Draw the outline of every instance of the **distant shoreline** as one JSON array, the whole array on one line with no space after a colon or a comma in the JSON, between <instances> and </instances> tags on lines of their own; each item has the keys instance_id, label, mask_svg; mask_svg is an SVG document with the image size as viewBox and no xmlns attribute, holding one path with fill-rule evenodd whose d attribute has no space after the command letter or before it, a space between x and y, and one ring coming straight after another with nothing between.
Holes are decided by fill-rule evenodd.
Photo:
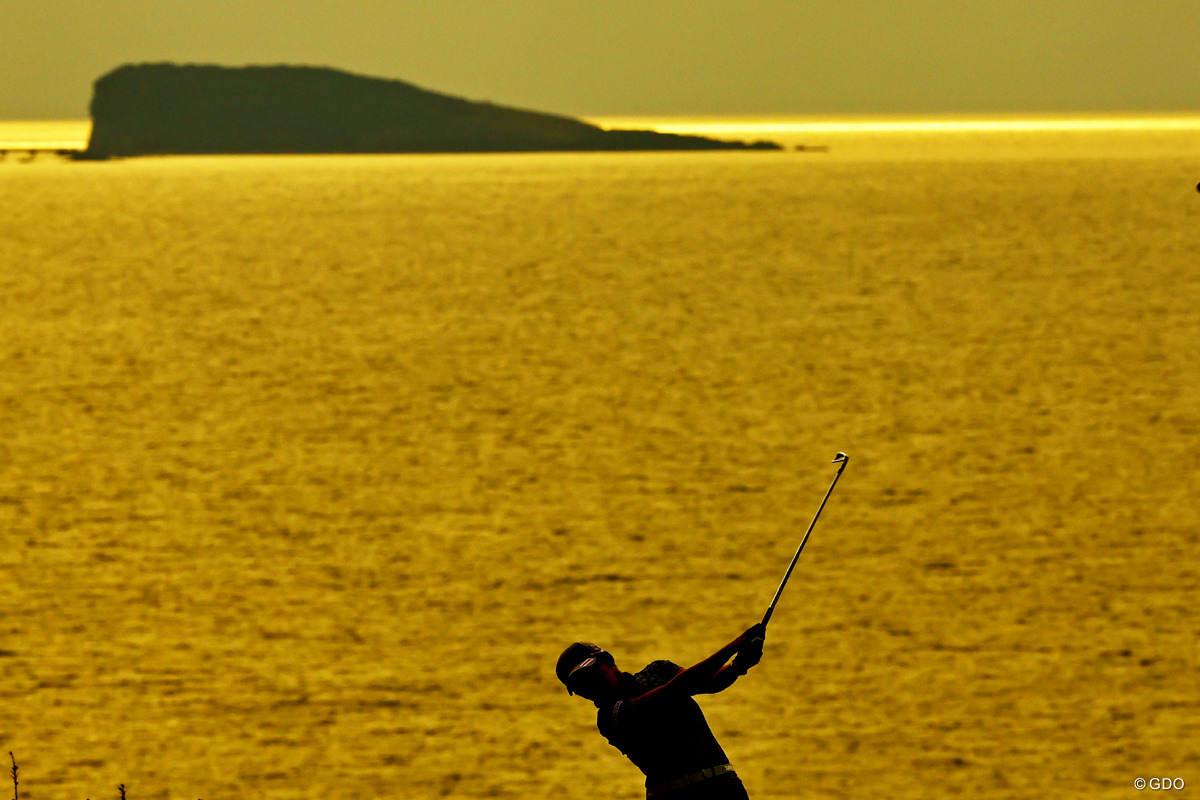
<instances>
[{"instance_id":1,"label":"distant shoreline","mask_svg":"<svg viewBox=\"0 0 1200 800\"><path fill-rule=\"evenodd\" d=\"M931 132L1044 131L1200 130L1200 112L1181 112L1042 114L958 114L827 115L783 114L737 115L582 115L578 119L605 128L628 128L677 133L702 133L728 130L743 135L779 133ZM0 146L12 150L30 147L85 149L93 122L87 118L67 119L20 119L0 120Z\"/></svg>"},{"instance_id":2,"label":"distant shoreline","mask_svg":"<svg viewBox=\"0 0 1200 800\"><path fill-rule=\"evenodd\" d=\"M984 136L1049 133L1088 141L1087 133L1110 134L1116 139L1141 132L1159 132L1178 137L1200 132L1200 112L1148 113L1010 115L988 114L964 115L823 115L657 115L653 116L593 115L580 118L599 127L640 128L664 132L728 134L743 138L767 136L791 148L797 144L838 146L843 140L870 136L874 138L909 134L922 136L944 135L953 142L968 134ZM9 160L15 160L18 152L34 148L44 151L66 149L84 151L92 125L89 119L56 119L52 120L0 120L0 150L9 150Z\"/></svg>"}]
</instances>

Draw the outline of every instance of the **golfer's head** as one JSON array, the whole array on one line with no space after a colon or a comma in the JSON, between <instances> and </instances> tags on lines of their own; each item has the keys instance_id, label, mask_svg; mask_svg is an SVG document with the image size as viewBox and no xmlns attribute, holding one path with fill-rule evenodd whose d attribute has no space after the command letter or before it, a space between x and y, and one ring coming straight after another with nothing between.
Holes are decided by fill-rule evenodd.
<instances>
[{"instance_id":1,"label":"golfer's head","mask_svg":"<svg viewBox=\"0 0 1200 800\"><path fill-rule=\"evenodd\" d=\"M557 677L566 687L570 695L577 692L590 699L601 675L603 666L614 667L614 661L611 655L595 644L582 642L576 642L564 650L557 662L556 671ZM607 680L598 682L607 684Z\"/></svg>"}]
</instances>

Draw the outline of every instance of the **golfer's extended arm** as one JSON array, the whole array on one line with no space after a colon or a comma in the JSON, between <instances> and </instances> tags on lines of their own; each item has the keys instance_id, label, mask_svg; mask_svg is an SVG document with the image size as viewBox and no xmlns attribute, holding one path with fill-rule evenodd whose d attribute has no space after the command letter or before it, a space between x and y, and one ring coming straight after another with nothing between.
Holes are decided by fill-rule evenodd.
<instances>
[{"instance_id":1,"label":"golfer's extended arm","mask_svg":"<svg viewBox=\"0 0 1200 800\"><path fill-rule=\"evenodd\" d=\"M718 693L728 688L744 673L739 671L731 662L721 667L705 686L696 692L699 694L713 694Z\"/></svg>"},{"instance_id":2,"label":"golfer's extended arm","mask_svg":"<svg viewBox=\"0 0 1200 800\"><path fill-rule=\"evenodd\" d=\"M632 700L636 707L666 696L690 695L713 692L712 686L715 677L726 663L747 641L745 634L743 634L704 660L678 673L667 683Z\"/></svg>"}]
</instances>

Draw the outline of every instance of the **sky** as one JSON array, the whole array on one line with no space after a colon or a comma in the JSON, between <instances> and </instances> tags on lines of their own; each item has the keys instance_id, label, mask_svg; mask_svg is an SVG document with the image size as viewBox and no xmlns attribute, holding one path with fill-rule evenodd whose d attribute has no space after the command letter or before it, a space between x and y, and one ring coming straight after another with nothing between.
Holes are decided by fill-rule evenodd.
<instances>
[{"instance_id":1,"label":"sky","mask_svg":"<svg viewBox=\"0 0 1200 800\"><path fill-rule=\"evenodd\" d=\"M578 116L661 115L796 115L1158 111L1200 111L1200 0L423 0L36 0L0 0L0 119L86 119L93 81L123 63L313 64L399 80L470 99Z\"/></svg>"}]
</instances>

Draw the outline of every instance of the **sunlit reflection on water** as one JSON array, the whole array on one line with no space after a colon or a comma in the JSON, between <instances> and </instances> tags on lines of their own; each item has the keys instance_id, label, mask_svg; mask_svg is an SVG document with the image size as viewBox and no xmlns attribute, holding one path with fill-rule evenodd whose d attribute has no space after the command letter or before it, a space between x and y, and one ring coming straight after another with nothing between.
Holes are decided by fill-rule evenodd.
<instances>
[{"instance_id":1,"label":"sunlit reflection on water","mask_svg":"<svg viewBox=\"0 0 1200 800\"><path fill-rule=\"evenodd\" d=\"M0 149L11 149L15 150L31 148L44 149L81 149L86 147L91 130L91 120L16 121L8 120L0 120Z\"/></svg>"},{"instance_id":2,"label":"sunlit reflection on water","mask_svg":"<svg viewBox=\"0 0 1200 800\"><path fill-rule=\"evenodd\" d=\"M1157 114L1141 115L1026 117L1011 116L925 117L593 117L588 120L605 128L638 128L670 133L749 141L769 139L786 147L827 151L839 160L868 158L969 159L1068 157L1113 157L1200 154L1200 114Z\"/></svg>"},{"instance_id":3,"label":"sunlit reflection on water","mask_svg":"<svg viewBox=\"0 0 1200 800\"><path fill-rule=\"evenodd\" d=\"M839 449L854 457L782 599L762 666L703 708L753 797L927 797L929 786L982 800L1051 795L1082 762L1076 795L1108 797L1195 740L1200 466L1200 276L1195 268L1197 135L1191 130L797 132L829 152L144 158L93 164L9 157L0 167L0 591L7 614L0 640L1 746L21 764L22 797L88 798L124 782L134 798L635 797L639 776L594 730L594 711L556 683L553 659L573 639L602 641L627 669L661 657L692 664L759 617L831 477L828 460Z\"/></svg>"}]
</instances>

